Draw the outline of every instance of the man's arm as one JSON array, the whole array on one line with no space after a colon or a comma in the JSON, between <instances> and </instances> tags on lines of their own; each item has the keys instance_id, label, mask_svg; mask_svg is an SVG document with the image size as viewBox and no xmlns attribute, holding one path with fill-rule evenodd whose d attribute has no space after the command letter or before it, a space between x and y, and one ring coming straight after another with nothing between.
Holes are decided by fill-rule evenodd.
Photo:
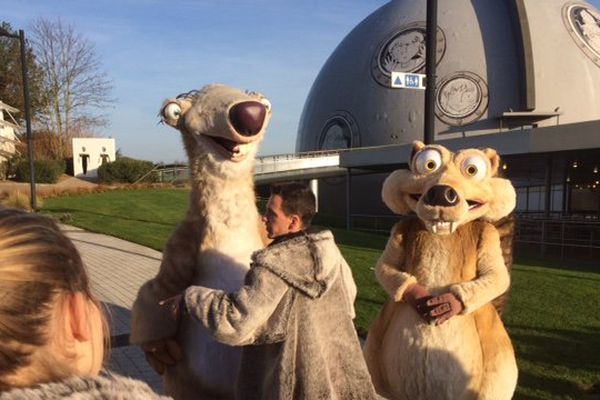
<instances>
[{"instance_id":1,"label":"man's arm","mask_svg":"<svg viewBox=\"0 0 600 400\"><path fill-rule=\"evenodd\" d=\"M261 329L276 309L289 287L284 281L264 268L258 267L252 267L247 275L245 285L237 292L229 294L219 290L211 289L200 286L193 286L186 289L184 297L186 310L207 328L217 340L228 345L237 346L251 344L259 334Z\"/></svg>"}]
</instances>

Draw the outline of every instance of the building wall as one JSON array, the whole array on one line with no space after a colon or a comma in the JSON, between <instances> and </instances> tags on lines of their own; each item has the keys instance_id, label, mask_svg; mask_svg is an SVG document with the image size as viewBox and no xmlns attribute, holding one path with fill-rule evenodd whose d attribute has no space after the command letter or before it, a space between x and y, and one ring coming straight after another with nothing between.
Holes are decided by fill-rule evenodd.
<instances>
[{"instance_id":1,"label":"building wall","mask_svg":"<svg viewBox=\"0 0 600 400\"><path fill-rule=\"evenodd\" d=\"M521 124L544 126L600 119L600 29L600 12L584 1L556 0L503 0L485 1L454 0L438 2L437 74L435 131L437 140L499 132L507 129L508 120L502 120L503 113L532 111L546 115L541 119L529 119ZM400 144L423 138L424 91L391 88L390 71L424 73L424 34L426 2L419 0L393 0L370 15L348 34L327 60L316 79L306 100L299 126L296 151ZM557 117L548 115L555 112L562 113ZM530 76L525 71L530 67Z\"/></svg>"},{"instance_id":2,"label":"building wall","mask_svg":"<svg viewBox=\"0 0 600 400\"><path fill-rule=\"evenodd\" d=\"M111 138L72 138L73 156L73 169L75 177L84 178L97 178L97 169L103 162L111 162L115 160L116 152L115 139Z\"/></svg>"},{"instance_id":3,"label":"building wall","mask_svg":"<svg viewBox=\"0 0 600 400\"><path fill-rule=\"evenodd\" d=\"M600 119L600 94L597 90L600 86L600 12L589 4L583 1L545 0L524 0L531 32L532 56L534 61L536 102L536 109L549 111L558 108L562 112L560 124ZM551 120L540 121L539 126L549 126L557 123Z\"/></svg>"},{"instance_id":4,"label":"building wall","mask_svg":"<svg viewBox=\"0 0 600 400\"><path fill-rule=\"evenodd\" d=\"M6 160L8 154L14 154L16 150L15 145L16 136L13 127L3 126L0 125L0 161ZM4 121L4 110L0 110L0 119Z\"/></svg>"}]
</instances>

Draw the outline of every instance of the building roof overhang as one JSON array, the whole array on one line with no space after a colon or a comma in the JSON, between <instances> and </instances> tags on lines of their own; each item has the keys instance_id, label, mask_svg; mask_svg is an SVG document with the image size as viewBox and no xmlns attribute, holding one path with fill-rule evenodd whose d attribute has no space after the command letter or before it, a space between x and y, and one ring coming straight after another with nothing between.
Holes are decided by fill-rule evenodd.
<instances>
[{"instance_id":1,"label":"building roof overhang","mask_svg":"<svg viewBox=\"0 0 600 400\"><path fill-rule=\"evenodd\" d=\"M600 120L591 121L547 127L515 130L494 134L486 134L443 140L437 140L436 144L442 145L453 151L468 148L494 148L501 156L530 154L595 149L600 149ZM340 153L340 166L344 168L359 168L376 170L406 167L409 158L412 150L412 143L381 146L356 149L352 151Z\"/></svg>"}]
</instances>

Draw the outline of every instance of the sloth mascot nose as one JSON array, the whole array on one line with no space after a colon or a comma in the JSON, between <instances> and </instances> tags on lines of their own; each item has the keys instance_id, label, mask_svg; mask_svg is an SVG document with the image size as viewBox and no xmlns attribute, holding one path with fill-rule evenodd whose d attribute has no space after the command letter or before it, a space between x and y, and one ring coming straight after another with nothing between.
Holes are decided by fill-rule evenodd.
<instances>
[{"instance_id":1,"label":"sloth mascot nose","mask_svg":"<svg viewBox=\"0 0 600 400\"><path fill-rule=\"evenodd\" d=\"M242 136L250 137L259 133L263 125L266 114L266 108L262 103L255 101L246 101L237 104L230 109L229 116L230 121L235 130Z\"/></svg>"}]
</instances>

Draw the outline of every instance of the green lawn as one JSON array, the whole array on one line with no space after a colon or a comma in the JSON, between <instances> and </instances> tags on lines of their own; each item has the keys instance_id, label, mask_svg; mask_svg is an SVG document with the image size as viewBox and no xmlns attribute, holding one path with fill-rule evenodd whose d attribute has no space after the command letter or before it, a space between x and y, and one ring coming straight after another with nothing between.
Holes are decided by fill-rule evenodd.
<instances>
[{"instance_id":1,"label":"green lawn","mask_svg":"<svg viewBox=\"0 0 600 400\"><path fill-rule=\"evenodd\" d=\"M515 347L520 371L519 384L515 399L597 399L600 381L600 273L578 270L574 261L563 265L528 262L515 264L512 276L513 283L510 302L504 318ZM187 192L183 190L161 189L115 191L71 197L46 199L42 212L64 219L70 219L69 223L89 230L108 234L136 242L161 250L177 222L182 218L187 206ZM359 332L363 335L385 300L385 294L376 282L372 269L385 244L387 237L336 229L334 233L344 255L353 269L355 279L359 288L356 325Z\"/></svg>"}]
</instances>

